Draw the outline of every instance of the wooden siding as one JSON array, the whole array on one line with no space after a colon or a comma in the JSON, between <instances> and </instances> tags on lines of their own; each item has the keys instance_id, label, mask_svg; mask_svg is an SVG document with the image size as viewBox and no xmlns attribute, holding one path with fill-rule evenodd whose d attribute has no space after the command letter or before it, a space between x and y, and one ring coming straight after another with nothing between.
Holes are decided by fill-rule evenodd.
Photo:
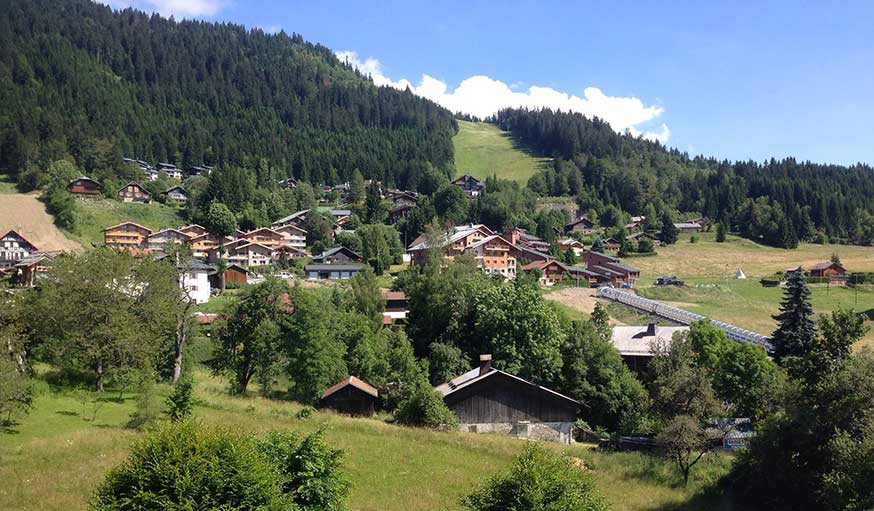
<instances>
[{"instance_id":1,"label":"wooden siding","mask_svg":"<svg viewBox=\"0 0 874 511\"><path fill-rule=\"evenodd\" d=\"M323 408L327 408L335 410L341 413L352 415L362 415L367 416L372 415L376 412L378 399L371 395L358 389L352 385L348 385L343 388L321 399L320 403Z\"/></svg>"},{"instance_id":2,"label":"wooden siding","mask_svg":"<svg viewBox=\"0 0 874 511\"><path fill-rule=\"evenodd\" d=\"M447 396L445 400L447 405L458 417L461 423L493 423L527 421L536 422L572 422L576 420L578 405L544 390L500 373L496 373L467 387L458 390Z\"/></svg>"}]
</instances>

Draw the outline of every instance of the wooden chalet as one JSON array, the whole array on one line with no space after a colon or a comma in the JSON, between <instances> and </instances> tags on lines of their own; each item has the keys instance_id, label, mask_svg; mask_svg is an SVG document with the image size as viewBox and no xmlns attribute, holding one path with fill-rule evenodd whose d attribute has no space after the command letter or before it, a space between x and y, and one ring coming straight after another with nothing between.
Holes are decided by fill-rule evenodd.
<instances>
[{"instance_id":1,"label":"wooden chalet","mask_svg":"<svg viewBox=\"0 0 874 511\"><path fill-rule=\"evenodd\" d=\"M597 282L597 275L585 269L567 265L555 259L549 259L544 261L534 261L522 267L524 271L529 271L539 270L541 275L538 281L543 287L549 287L566 279L571 279L579 281L588 287Z\"/></svg>"},{"instance_id":2,"label":"wooden chalet","mask_svg":"<svg viewBox=\"0 0 874 511\"><path fill-rule=\"evenodd\" d=\"M339 246L326 250L321 254L312 258L313 262L326 263L326 264L343 263L350 263L361 262L364 260L360 255L348 248L343 246Z\"/></svg>"},{"instance_id":3,"label":"wooden chalet","mask_svg":"<svg viewBox=\"0 0 874 511\"><path fill-rule=\"evenodd\" d=\"M99 195L102 191L101 185L96 181L90 178L82 176L69 182L67 186L68 192L79 195Z\"/></svg>"},{"instance_id":4,"label":"wooden chalet","mask_svg":"<svg viewBox=\"0 0 874 511\"><path fill-rule=\"evenodd\" d=\"M565 238L567 239L560 240L556 242L559 248L563 252L569 248L573 250L575 256L579 257L583 255L584 251L584 244L581 242L572 238Z\"/></svg>"},{"instance_id":5,"label":"wooden chalet","mask_svg":"<svg viewBox=\"0 0 874 511\"><path fill-rule=\"evenodd\" d=\"M275 261L279 261L284 256L287 260L298 259L309 256L304 249L298 247L286 244L273 248L273 257Z\"/></svg>"},{"instance_id":6,"label":"wooden chalet","mask_svg":"<svg viewBox=\"0 0 874 511\"><path fill-rule=\"evenodd\" d=\"M384 291L383 295L385 302L384 317L389 318L392 323L395 320L402 320L406 319L409 310L408 299L405 293L401 291Z\"/></svg>"},{"instance_id":7,"label":"wooden chalet","mask_svg":"<svg viewBox=\"0 0 874 511\"><path fill-rule=\"evenodd\" d=\"M273 261L273 256L274 252L273 248L257 243L244 241L243 243L235 244L227 249L228 254L227 261L248 267L261 266L270 265Z\"/></svg>"},{"instance_id":8,"label":"wooden chalet","mask_svg":"<svg viewBox=\"0 0 874 511\"><path fill-rule=\"evenodd\" d=\"M592 234L599 230L595 224L585 215L576 220L565 225L564 232L578 232L584 234Z\"/></svg>"},{"instance_id":9,"label":"wooden chalet","mask_svg":"<svg viewBox=\"0 0 874 511\"><path fill-rule=\"evenodd\" d=\"M702 232L704 229L703 225L696 222L681 222L677 223L674 223L675 228L681 233L689 233L693 234Z\"/></svg>"},{"instance_id":10,"label":"wooden chalet","mask_svg":"<svg viewBox=\"0 0 874 511\"><path fill-rule=\"evenodd\" d=\"M365 382L353 376L349 376L331 387L324 392L319 401L320 407L334 410L340 413L356 416L370 416L375 414L378 408L379 398L378 390Z\"/></svg>"},{"instance_id":11,"label":"wooden chalet","mask_svg":"<svg viewBox=\"0 0 874 511\"><path fill-rule=\"evenodd\" d=\"M612 331L611 342L622 357L624 362L633 370L640 370L645 369L650 361L654 356L659 345L669 346L673 339L674 334L690 330L688 326L659 326L653 323L642 326L614 326Z\"/></svg>"},{"instance_id":12,"label":"wooden chalet","mask_svg":"<svg viewBox=\"0 0 874 511\"><path fill-rule=\"evenodd\" d=\"M389 190L387 193L387 197L396 208L403 205L410 206L415 206L418 201L418 193L410 191L394 190Z\"/></svg>"},{"instance_id":13,"label":"wooden chalet","mask_svg":"<svg viewBox=\"0 0 874 511\"><path fill-rule=\"evenodd\" d=\"M819 263L811 267L808 274L812 277L828 278L838 276L843 276L847 275L847 270L839 263L828 261L827 262Z\"/></svg>"},{"instance_id":14,"label":"wooden chalet","mask_svg":"<svg viewBox=\"0 0 874 511\"><path fill-rule=\"evenodd\" d=\"M271 226L274 229L287 225L295 225L302 228L306 220L306 216L308 213L309 209L296 212L280 219L272 223Z\"/></svg>"},{"instance_id":15,"label":"wooden chalet","mask_svg":"<svg viewBox=\"0 0 874 511\"><path fill-rule=\"evenodd\" d=\"M46 273L50 269L52 262L61 252L36 252L18 261L12 269L12 280L19 286L33 287L38 279Z\"/></svg>"},{"instance_id":16,"label":"wooden chalet","mask_svg":"<svg viewBox=\"0 0 874 511\"><path fill-rule=\"evenodd\" d=\"M242 287L248 283L248 277L251 272L247 269L236 264L231 264L226 269L224 273L225 283L226 285L231 284ZM209 279L211 287L216 288L221 288L221 275L218 271L209 275Z\"/></svg>"},{"instance_id":17,"label":"wooden chalet","mask_svg":"<svg viewBox=\"0 0 874 511\"><path fill-rule=\"evenodd\" d=\"M459 186L466 195L471 198L479 196L485 189L485 182L478 179L468 174L464 174L452 181L452 184Z\"/></svg>"},{"instance_id":18,"label":"wooden chalet","mask_svg":"<svg viewBox=\"0 0 874 511\"><path fill-rule=\"evenodd\" d=\"M415 206L408 204L401 204L394 207L389 213L389 223L394 224L398 222L402 219L407 217L413 210Z\"/></svg>"},{"instance_id":19,"label":"wooden chalet","mask_svg":"<svg viewBox=\"0 0 874 511\"><path fill-rule=\"evenodd\" d=\"M182 186L176 185L169 188L164 192L168 198L176 201L183 202L187 202L189 199L189 194Z\"/></svg>"},{"instance_id":20,"label":"wooden chalet","mask_svg":"<svg viewBox=\"0 0 874 511\"><path fill-rule=\"evenodd\" d=\"M621 248L621 243L616 238L610 237L602 240L602 244L605 250L617 251Z\"/></svg>"},{"instance_id":21,"label":"wooden chalet","mask_svg":"<svg viewBox=\"0 0 874 511\"><path fill-rule=\"evenodd\" d=\"M104 238L104 244L109 247L119 248L125 250L136 251L141 250L146 248L148 239L154 232L149 228L133 222L127 221L114 226L108 227L103 230Z\"/></svg>"},{"instance_id":22,"label":"wooden chalet","mask_svg":"<svg viewBox=\"0 0 874 511\"><path fill-rule=\"evenodd\" d=\"M286 238L283 234L272 229L264 227L247 232L242 237L252 243L257 243L269 247L277 247L286 243Z\"/></svg>"},{"instance_id":23,"label":"wooden chalet","mask_svg":"<svg viewBox=\"0 0 874 511\"><path fill-rule=\"evenodd\" d=\"M581 404L573 399L505 372L491 367L491 355L480 355L480 366L436 388L443 396L444 402L458 417L461 431L484 433L499 433L527 439L550 440L568 444L573 442L573 429Z\"/></svg>"},{"instance_id":24,"label":"wooden chalet","mask_svg":"<svg viewBox=\"0 0 874 511\"><path fill-rule=\"evenodd\" d=\"M189 242L192 237L176 229L164 229L148 236L146 243L149 250L156 251L164 250L168 243L184 244Z\"/></svg>"},{"instance_id":25,"label":"wooden chalet","mask_svg":"<svg viewBox=\"0 0 874 511\"><path fill-rule=\"evenodd\" d=\"M36 246L15 230L8 230L0 239L0 268L9 268L14 266L21 260L39 251Z\"/></svg>"},{"instance_id":26,"label":"wooden chalet","mask_svg":"<svg viewBox=\"0 0 874 511\"><path fill-rule=\"evenodd\" d=\"M517 259L521 254L517 247L499 235L493 235L483 239L466 247L464 253L471 255L476 262L478 268L489 274L496 275L500 275L505 279L514 279L516 276L516 263Z\"/></svg>"},{"instance_id":27,"label":"wooden chalet","mask_svg":"<svg viewBox=\"0 0 874 511\"><path fill-rule=\"evenodd\" d=\"M177 230L193 238L194 237L201 236L208 233L206 228L197 224L191 224L186 226L178 228Z\"/></svg>"},{"instance_id":28,"label":"wooden chalet","mask_svg":"<svg viewBox=\"0 0 874 511\"><path fill-rule=\"evenodd\" d=\"M607 284L616 286L627 285L634 286L640 277L640 270L630 265L624 264L617 258L599 252L589 251L584 254L583 259L585 264L586 270L596 275L598 284Z\"/></svg>"},{"instance_id":29,"label":"wooden chalet","mask_svg":"<svg viewBox=\"0 0 874 511\"><path fill-rule=\"evenodd\" d=\"M273 228L274 231L280 233L283 237L286 244L304 251L306 246L307 231L300 227L293 224L288 224L279 227Z\"/></svg>"},{"instance_id":30,"label":"wooden chalet","mask_svg":"<svg viewBox=\"0 0 874 511\"><path fill-rule=\"evenodd\" d=\"M131 181L118 191L118 198L124 202L136 202L149 203L152 199L151 193L146 190L142 185L135 181Z\"/></svg>"}]
</instances>

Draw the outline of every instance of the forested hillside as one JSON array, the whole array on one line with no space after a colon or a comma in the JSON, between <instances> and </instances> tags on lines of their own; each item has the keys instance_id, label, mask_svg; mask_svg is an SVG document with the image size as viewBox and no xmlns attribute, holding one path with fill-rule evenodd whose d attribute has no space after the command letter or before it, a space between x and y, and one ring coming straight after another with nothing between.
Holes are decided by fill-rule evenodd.
<instances>
[{"instance_id":1,"label":"forested hillside","mask_svg":"<svg viewBox=\"0 0 874 511\"><path fill-rule=\"evenodd\" d=\"M603 210L611 205L633 215L674 210L697 213L727 224L745 236L776 246L793 247L801 240L821 240L825 238L868 245L874 243L874 169L862 163L848 167L800 162L790 158L763 163L718 161L712 158L692 157L654 142L614 132L606 122L589 119L580 114L555 112L547 109L535 111L508 108L489 120L518 137L535 150L556 157L554 167L530 178L529 187L541 195L576 195L583 209Z\"/></svg>"},{"instance_id":2,"label":"forested hillside","mask_svg":"<svg viewBox=\"0 0 874 511\"><path fill-rule=\"evenodd\" d=\"M357 167L364 176L403 186L427 162L449 175L453 160L452 137L457 128L450 112L429 101L388 87L379 87L335 57L330 48L305 42L300 35L272 35L233 24L170 20L130 9L117 12L89 0L0 0L0 172L15 173L32 164L45 164L71 154L88 173L109 173L121 155L182 165L239 165L264 157L281 177L292 176L315 183L335 183L348 180Z\"/></svg>"}]
</instances>

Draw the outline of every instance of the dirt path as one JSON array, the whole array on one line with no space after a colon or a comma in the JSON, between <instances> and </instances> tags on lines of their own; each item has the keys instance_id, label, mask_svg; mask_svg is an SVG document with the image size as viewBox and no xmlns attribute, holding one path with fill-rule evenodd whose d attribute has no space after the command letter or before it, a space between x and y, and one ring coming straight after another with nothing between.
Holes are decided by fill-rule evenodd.
<instances>
[{"instance_id":1,"label":"dirt path","mask_svg":"<svg viewBox=\"0 0 874 511\"><path fill-rule=\"evenodd\" d=\"M81 248L79 244L66 238L60 230L54 225L52 216L47 212L44 204L40 202L35 194L0 194L0 236L10 229L14 229L36 246L39 251L75 250Z\"/></svg>"},{"instance_id":2,"label":"dirt path","mask_svg":"<svg viewBox=\"0 0 874 511\"><path fill-rule=\"evenodd\" d=\"M594 310L595 304L601 301L594 296L597 290L593 288L563 288L561 290L544 294L544 299L555 301L573 309L590 315ZM616 325L624 324L611 318L610 323Z\"/></svg>"}]
</instances>

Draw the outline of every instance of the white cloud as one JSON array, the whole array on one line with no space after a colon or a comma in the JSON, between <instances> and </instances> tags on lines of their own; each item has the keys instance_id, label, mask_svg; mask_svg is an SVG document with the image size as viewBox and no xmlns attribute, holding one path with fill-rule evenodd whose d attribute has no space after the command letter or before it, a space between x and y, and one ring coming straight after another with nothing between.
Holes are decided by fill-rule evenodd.
<instances>
[{"instance_id":1,"label":"white cloud","mask_svg":"<svg viewBox=\"0 0 874 511\"><path fill-rule=\"evenodd\" d=\"M209 17L216 15L228 2L225 0L108 0L106 3L114 8L134 7L149 12L157 12L163 16L169 17L171 15L178 18Z\"/></svg>"},{"instance_id":2,"label":"white cloud","mask_svg":"<svg viewBox=\"0 0 874 511\"><path fill-rule=\"evenodd\" d=\"M380 62L372 56L362 61L355 51L341 51L336 54L341 61L346 61L363 73L370 75L377 85L386 85L401 89L409 88L414 93L432 100L452 111L466 113L482 118L493 114L505 107L549 108L556 110L579 112L589 117L598 117L606 121L617 132L629 132L635 136L642 135L648 139L666 143L670 135L670 130L664 122L656 131L645 131L642 126L652 122L663 114L664 109L657 105L646 105L636 97L608 96L598 87L586 87L581 96L565 93L551 88L532 85L525 91L519 91L519 82L510 85L483 75L477 75L464 79L454 90L450 90L445 82L423 73L418 86L405 79L395 81L385 76Z\"/></svg>"}]
</instances>

